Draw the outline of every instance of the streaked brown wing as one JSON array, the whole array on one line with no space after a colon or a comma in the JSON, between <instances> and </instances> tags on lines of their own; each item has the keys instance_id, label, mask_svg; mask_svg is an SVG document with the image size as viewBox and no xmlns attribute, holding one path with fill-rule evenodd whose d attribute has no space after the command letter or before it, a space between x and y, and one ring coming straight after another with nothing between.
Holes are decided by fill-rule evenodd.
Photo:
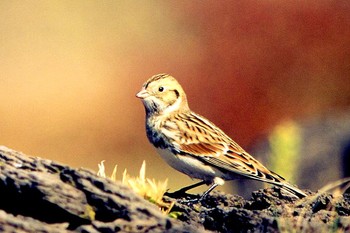
<instances>
[{"instance_id":1,"label":"streaked brown wing","mask_svg":"<svg viewBox=\"0 0 350 233\"><path fill-rule=\"evenodd\" d=\"M184 114L179 115L180 119L177 120L182 120L183 124L179 124L182 137L187 138L179 146L179 150L183 153L196 157L206 163L208 163L216 167L221 170L234 173L254 179L261 180L267 180L278 181L284 178L274 176L274 174L257 161L229 137L221 130L208 120L194 113Z\"/></svg>"},{"instance_id":2,"label":"streaked brown wing","mask_svg":"<svg viewBox=\"0 0 350 233\"><path fill-rule=\"evenodd\" d=\"M222 153L225 152L217 147L220 147L216 144L200 143L192 144L181 145L181 152L196 157L204 162L212 165L216 167L222 171L230 172L247 177L260 180L277 180L271 173L271 172L260 163L254 159L247 153L240 153L240 154L230 151L226 153Z\"/></svg>"}]
</instances>

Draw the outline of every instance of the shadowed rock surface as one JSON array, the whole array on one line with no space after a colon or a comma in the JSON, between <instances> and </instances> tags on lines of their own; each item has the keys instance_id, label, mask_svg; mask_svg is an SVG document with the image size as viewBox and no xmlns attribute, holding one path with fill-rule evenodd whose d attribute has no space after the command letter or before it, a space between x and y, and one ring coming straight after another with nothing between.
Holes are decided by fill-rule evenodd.
<instances>
[{"instance_id":1,"label":"shadowed rock surface","mask_svg":"<svg viewBox=\"0 0 350 233\"><path fill-rule=\"evenodd\" d=\"M99 177L92 172L84 169L76 169L48 160L28 156L5 147L0 147L0 190L1 194L0 203L0 231L49 232L119 232L200 232L205 229L198 224L191 226L178 220L172 219L162 214L156 206L144 200L127 187L117 182L112 182L111 180Z\"/></svg>"},{"instance_id":2,"label":"shadowed rock surface","mask_svg":"<svg viewBox=\"0 0 350 233\"><path fill-rule=\"evenodd\" d=\"M75 169L56 162L35 157L31 157L5 147L0 147L0 190L1 194L0 203L0 232L7 232L207 232L276 232L297 230L305 232L328 231L350 231L350 196L342 196L335 198L331 194L315 195L299 200L281 193L281 189L275 188L260 190L253 193L251 200L246 200L239 196L226 194L219 192L214 192L200 203L191 204L187 203L181 204L187 197L178 200L172 209L177 215L176 219L166 216L159 211L157 207L140 197L127 187L118 182L97 176L94 172L84 169ZM165 201L175 201L177 200L165 196Z\"/></svg>"},{"instance_id":3,"label":"shadowed rock surface","mask_svg":"<svg viewBox=\"0 0 350 233\"><path fill-rule=\"evenodd\" d=\"M206 229L218 232L333 232L339 230L339 232L350 232L350 197L348 194L335 198L330 194L317 195L309 192L312 196L298 200L293 197L289 197L278 188L275 187L270 189L264 189L254 192L250 200L246 200L237 195L231 195L220 192L214 192L200 204L196 204L191 207L185 208L181 204L178 209L184 213L179 219L190 224L194 222L203 224ZM178 207L176 204L174 210Z\"/></svg>"}]
</instances>

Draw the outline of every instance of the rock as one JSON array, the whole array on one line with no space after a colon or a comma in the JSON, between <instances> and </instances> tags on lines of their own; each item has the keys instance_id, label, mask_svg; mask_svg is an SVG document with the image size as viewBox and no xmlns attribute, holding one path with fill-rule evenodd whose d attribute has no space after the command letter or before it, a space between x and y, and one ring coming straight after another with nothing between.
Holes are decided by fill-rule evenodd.
<instances>
[{"instance_id":1,"label":"rock","mask_svg":"<svg viewBox=\"0 0 350 233\"><path fill-rule=\"evenodd\" d=\"M191 195L176 199L165 196L163 200L175 203L171 214L175 219L165 215L153 204L140 197L129 188L118 182L114 182L109 179L98 177L94 172L84 169L77 169L52 161L35 157L31 157L19 152L0 146L0 190L1 194L0 205L0 232L7 232L138 232L274 232L297 231L306 232L350 232L350 197L348 193L334 198L332 194L307 192L310 196L299 200L289 196L278 188L263 189L253 192L251 199L247 200L237 195L226 194L215 190L200 203L186 202L187 198L200 197Z\"/></svg>"},{"instance_id":2,"label":"rock","mask_svg":"<svg viewBox=\"0 0 350 233\"><path fill-rule=\"evenodd\" d=\"M183 204L177 203L174 208L185 213L180 219L190 224L202 224L207 230L211 230L217 232L331 232L333 231L346 232L350 231L350 195L346 194L342 196L335 198L330 194L320 194L308 192L309 196L302 199L298 199L287 195L277 187L267 189L263 189L253 192L251 200L246 200L239 196L215 191L199 204L195 204L190 208L183 207Z\"/></svg>"},{"instance_id":3,"label":"rock","mask_svg":"<svg viewBox=\"0 0 350 233\"><path fill-rule=\"evenodd\" d=\"M113 182L108 179L97 176L94 172L84 169L74 169L56 162L35 157L31 157L2 146L0 150L0 188L1 192L0 207L0 231L5 232L15 232L19 231L30 232L119 232L201 232L205 229L199 225L189 225L166 216L159 211L156 206L140 197L130 189L118 182Z\"/></svg>"}]
</instances>

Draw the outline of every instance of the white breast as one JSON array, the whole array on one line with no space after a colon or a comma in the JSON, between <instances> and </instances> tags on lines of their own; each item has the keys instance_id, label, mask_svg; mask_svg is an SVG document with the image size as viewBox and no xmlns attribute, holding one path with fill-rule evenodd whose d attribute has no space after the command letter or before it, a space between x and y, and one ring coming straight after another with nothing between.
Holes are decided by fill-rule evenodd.
<instances>
[{"instance_id":1,"label":"white breast","mask_svg":"<svg viewBox=\"0 0 350 233\"><path fill-rule=\"evenodd\" d=\"M190 156L182 155L174 155L170 150L166 149L157 149L158 152L161 156L170 166L179 171L193 178L204 180L209 182L210 183L212 182L214 178L218 175L216 170L210 166L206 165L200 161Z\"/></svg>"}]
</instances>

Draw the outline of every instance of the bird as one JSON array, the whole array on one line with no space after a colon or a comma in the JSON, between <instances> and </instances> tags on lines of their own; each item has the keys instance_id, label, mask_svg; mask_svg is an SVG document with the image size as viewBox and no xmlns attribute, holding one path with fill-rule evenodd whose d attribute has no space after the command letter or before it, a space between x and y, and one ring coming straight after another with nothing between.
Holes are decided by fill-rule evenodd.
<instances>
[{"instance_id":1,"label":"bird","mask_svg":"<svg viewBox=\"0 0 350 233\"><path fill-rule=\"evenodd\" d=\"M144 106L146 118L145 122L147 138L161 156L170 166L194 179L198 179L202 181L183 188L173 193L181 194L195 187L206 184L210 187L202 194L199 200L203 200L209 193L219 185L223 185L225 181L246 178L260 181L272 184L278 186L292 195L298 198L302 198L307 196L303 191L287 182L283 177L272 171L267 168L247 152L218 127L213 123L204 117L190 110L185 91L179 83L173 76L164 73L155 75L148 79L143 85L141 89L136 95L142 102Z\"/></svg>"}]
</instances>

